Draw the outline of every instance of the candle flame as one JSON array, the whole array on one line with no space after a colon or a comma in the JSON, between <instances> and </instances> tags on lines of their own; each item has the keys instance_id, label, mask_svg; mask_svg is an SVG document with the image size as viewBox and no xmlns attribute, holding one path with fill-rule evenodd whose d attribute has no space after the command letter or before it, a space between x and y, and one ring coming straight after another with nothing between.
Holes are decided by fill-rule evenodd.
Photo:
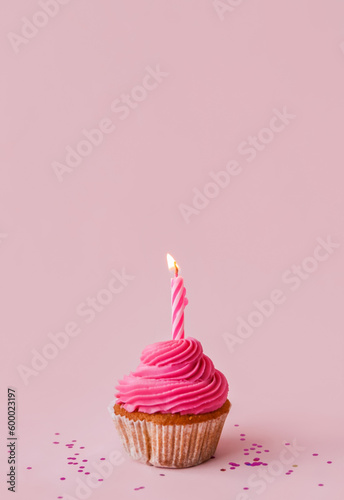
<instances>
[{"instance_id":1,"label":"candle flame","mask_svg":"<svg viewBox=\"0 0 344 500\"><path fill-rule=\"evenodd\" d=\"M169 254L167 254L167 261L168 267L170 270L175 269L177 272L179 269L179 267L176 262L174 258Z\"/></svg>"}]
</instances>

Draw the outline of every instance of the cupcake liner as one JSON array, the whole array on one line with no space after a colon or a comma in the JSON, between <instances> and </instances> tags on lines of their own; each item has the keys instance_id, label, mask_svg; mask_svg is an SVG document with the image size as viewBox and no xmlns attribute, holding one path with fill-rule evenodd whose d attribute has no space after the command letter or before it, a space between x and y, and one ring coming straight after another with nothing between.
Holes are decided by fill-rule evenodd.
<instances>
[{"instance_id":1,"label":"cupcake liner","mask_svg":"<svg viewBox=\"0 0 344 500\"><path fill-rule=\"evenodd\" d=\"M125 450L135 460L158 467L175 468L183 468L197 465L207 460L214 454L228 413L224 413L214 418L210 418L205 421L179 425L164 425L144 420L133 420L123 415L115 414L112 407L111 414Z\"/></svg>"}]
</instances>

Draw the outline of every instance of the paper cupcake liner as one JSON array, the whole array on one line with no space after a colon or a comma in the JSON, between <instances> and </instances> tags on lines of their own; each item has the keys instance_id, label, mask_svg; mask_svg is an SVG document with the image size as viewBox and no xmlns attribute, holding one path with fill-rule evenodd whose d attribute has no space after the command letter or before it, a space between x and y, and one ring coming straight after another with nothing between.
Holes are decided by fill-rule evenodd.
<instances>
[{"instance_id":1,"label":"paper cupcake liner","mask_svg":"<svg viewBox=\"0 0 344 500\"><path fill-rule=\"evenodd\" d=\"M209 459L215 452L228 412L215 418L200 422L182 425L163 425L150 421L129 419L125 416L116 414L112 411L112 417L126 452L135 460L158 467L177 468L183 468L197 465Z\"/></svg>"}]
</instances>

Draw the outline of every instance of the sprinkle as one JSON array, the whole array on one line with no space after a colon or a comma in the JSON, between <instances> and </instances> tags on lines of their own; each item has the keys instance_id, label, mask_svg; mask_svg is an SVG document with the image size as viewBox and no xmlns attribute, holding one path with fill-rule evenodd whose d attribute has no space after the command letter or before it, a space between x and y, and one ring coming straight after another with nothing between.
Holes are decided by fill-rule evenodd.
<instances>
[{"instance_id":1,"label":"sprinkle","mask_svg":"<svg viewBox=\"0 0 344 500\"><path fill-rule=\"evenodd\" d=\"M60 435L60 433L58 432L56 432L55 435ZM61 498L63 497L59 497L57 498Z\"/></svg>"},{"instance_id":2,"label":"sprinkle","mask_svg":"<svg viewBox=\"0 0 344 500\"><path fill-rule=\"evenodd\" d=\"M85 475L89 475L91 473L89 472L85 472Z\"/></svg>"},{"instance_id":3,"label":"sprinkle","mask_svg":"<svg viewBox=\"0 0 344 500\"><path fill-rule=\"evenodd\" d=\"M249 455L249 453L244 453L244 455Z\"/></svg>"},{"instance_id":4,"label":"sprinkle","mask_svg":"<svg viewBox=\"0 0 344 500\"><path fill-rule=\"evenodd\" d=\"M263 451L265 452L269 452L269 450L267 449L265 450Z\"/></svg>"},{"instance_id":5,"label":"sprinkle","mask_svg":"<svg viewBox=\"0 0 344 500\"><path fill-rule=\"evenodd\" d=\"M165 476L165 474L160 473L159 475L161 476Z\"/></svg>"},{"instance_id":6,"label":"sprinkle","mask_svg":"<svg viewBox=\"0 0 344 500\"><path fill-rule=\"evenodd\" d=\"M258 448L261 448L263 446L261 445L257 445Z\"/></svg>"},{"instance_id":7,"label":"sprinkle","mask_svg":"<svg viewBox=\"0 0 344 500\"><path fill-rule=\"evenodd\" d=\"M240 425L238 424L234 424L234 426L238 427Z\"/></svg>"},{"instance_id":8,"label":"sprinkle","mask_svg":"<svg viewBox=\"0 0 344 500\"><path fill-rule=\"evenodd\" d=\"M236 468L237 467L231 466L230 469L232 470Z\"/></svg>"},{"instance_id":9,"label":"sprinkle","mask_svg":"<svg viewBox=\"0 0 344 500\"><path fill-rule=\"evenodd\" d=\"M134 490L138 490L146 488L143 486L140 487L134 488Z\"/></svg>"},{"instance_id":10,"label":"sprinkle","mask_svg":"<svg viewBox=\"0 0 344 500\"><path fill-rule=\"evenodd\" d=\"M313 453L313 456L318 456L318 453Z\"/></svg>"},{"instance_id":11,"label":"sprinkle","mask_svg":"<svg viewBox=\"0 0 344 500\"><path fill-rule=\"evenodd\" d=\"M61 477L60 480L65 480L66 478L65 477Z\"/></svg>"},{"instance_id":12,"label":"sprinkle","mask_svg":"<svg viewBox=\"0 0 344 500\"><path fill-rule=\"evenodd\" d=\"M253 447L251 447L250 450L255 450L255 448Z\"/></svg>"},{"instance_id":13,"label":"sprinkle","mask_svg":"<svg viewBox=\"0 0 344 500\"><path fill-rule=\"evenodd\" d=\"M259 454L262 452L258 450L257 449L256 453Z\"/></svg>"},{"instance_id":14,"label":"sprinkle","mask_svg":"<svg viewBox=\"0 0 344 500\"><path fill-rule=\"evenodd\" d=\"M77 442L77 440L72 440L72 443Z\"/></svg>"},{"instance_id":15,"label":"sprinkle","mask_svg":"<svg viewBox=\"0 0 344 500\"><path fill-rule=\"evenodd\" d=\"M100 458L100 460L105 460L105 458Z\"/></svg>"},{"instance_id":16,"label":"sprinkle","mask_svg":"<svg viewBox=\"0 0 344 500\"><path fill-rule=\"evenodd\" d=\"M32 467L27 467L27 469L32 469Z\"/></svg>"},{"instance_id":17,"label":"sprinkle","mask_svg":"<svg viewBox=\"0 0 344 500\"><path fill-rule=\"evenodd\" d=\"M328 464L332 464L332 461L327 461Z\"/></svg>"},{"instance_id":18,"label":"sprinkle","mask_svg":"<svg viewBox=\"0 0 344 500\"><path fill-rule=\"evenodd\" d=\"M103 481L103 478L99 479L97 480L99 481Z\"/></svg>"},{"instance_id":19,"label":"sprinkle","mask_svg":"<svg viewBox=\"0 0 344 500\"><path fill-rule=\"evenodd\" d=\"M252 446L257 446L257 444L255 443L253 443Z\"/></svg>"},{"instance_id":20,"label":"sprinkle","mask_svg":"<svg viewBox=\"0 0 344 500\"><path fill-rule=\"evenodd\" d=\"M81 466L78 468L83 469L85 468L85 466Z\"/></svg>"},{"instance_id":21,"label":"sprinkle","mask_svg":"<svg viewBox=\"0 0 344 500\"><path fill-rule=\"evenodd\" d=\"M73 464L73 462L68 462L68 465Z\"/></svg>"},{"instance_id":22,"label":"sprinkle","mask_svg":"<svg viewBox=\"0 0 344 500\"><path fill-rule=\"evenodd\" d=\"M81 445L80 449L84 449L86 447L82 446Z\"/></svg>"},{"instance_id":23,"label":"sprinkle","mask_svg":"<svg viewBox=\"0 0 344 500\"><path fill-rule=\"evenodd\" d=\"M79 455L79 453L75 453L75 455Z\"/></svg>"},{"instance_id":24,"label":"sprinkle","mask_svg":"<svg viewBox=\"0 0 344 500\"><path fill-rule=\"evenodd\" d=\"M252 460L254 461L259 461L259 458L257 457Z\"/></svg>"},{"instance_id":25,"label":"sprinkle","mask_svg":"<svg viewBox=\"0 0 344 500\"><path fill-rule=\"evenodd\" d=\"M319 482L318 486L324 486L324 484L320 483Z\"/></svg>"},{"instance_id":26,"label":"sprinkle","mask_svg":"<svg viewBox=\"0 0 344 500\"><path fill-rule=\"evenodd\" d=\"M244 451L250 451L248 449L244 449Z\"/></svg>"},{"instance_id":27,"label":"sprinkle","mask_svg":"<svg viewBox=\"0 0 344 500\"><path fill-rule=\"evenodd\" d=\"M292 465L292 467L298 467L298 465Z\"/></svg>"},{"instance_id":28,"label":"sprinkle","mask_svg":"<svg viewBox=\"0 0 344 500\"><path fill-rule=\"evenodd\" d=\"M64 498L62 497L56 497L59 498Z\"/></svg>"},{"instance_id":29,"label":"sprinkle","mask_svg":"<svg viewBox=\"0 0 344 500\"><path fill-rule=\"evenodd\" d=\"M287 446L291 444L288 442L284 444Z\"/></svg>"},{"instance_id":30,"label":"sprinkle","mask_svg":"<svg viewBox=\"0 0 344 500\"><path fill-rule=\"evenodd\" d=\"M87 459L83 459L82 462L87 462L89 460Z\"/></svg>"},{"instance_id":31,"label":"sprinkle","mask_svg":"<svg viewBox=\"0 0 344 500\"><path fill-rule=\"evenodd\" d=\"M53 444L59 444L59 442L55 442L57 441L53 442Z\"/></svg>"},{"instance_id":32,"label":"sprinkle","mask_svg":"<svg viewBox=\"0 0 344 500\"><path fill-rule=\"evenodd\" d=\"M245 490L246 490L250 489L247 487L242 488Z\"/></svg>"},{"instance_id":33,"label":"sprinkle","mask_svg":"<svg viewBox=\"0 0 344 500\"><path fill-rule=\"evenodd\" d=\"M220 471L226 471L226 469L220 469Z\"/></svg>"},{"instance_id":34,"label":"sprinkle","mask_svg":"<svg viewBox=\"0 0 344 500\"><path fill-rule=\"evenodd\" d=\"M240 434L240 436L245 436L245 434Z\"/></svg>"},{"instance_id":35,"label":"sprinkle","mask_svg":"<svg viewBox=\"0 0 344 500\"><path fill-rule=\"evenodd\" d=\"M240 440L245 441L245 438L240 438Z\"/></svg>"}]
</instances>

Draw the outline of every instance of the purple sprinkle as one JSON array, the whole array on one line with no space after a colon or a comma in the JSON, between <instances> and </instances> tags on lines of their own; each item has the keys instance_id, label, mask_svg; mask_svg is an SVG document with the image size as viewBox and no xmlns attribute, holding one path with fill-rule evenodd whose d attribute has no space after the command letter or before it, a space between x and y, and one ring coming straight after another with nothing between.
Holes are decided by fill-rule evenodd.
<instances>
[{"instance_id":1,"label":"purple sprinkle","mask_svg":"<svg viewBox=\"0 0 344 500\"><path fill-rule=\"evenodd\" d=\"M232 470L236 468L233 466L230 467L231 471Z\"/></svg>"},{"instance_id":2,"label":"purple sprinkle","mask_svg":"<svg viewBox=\"0 0 344 500\"><path fill-rule=\"evenodd\" d=\"M332 464L332 461L327 461L328 464Z\"/></svg>"},{"instance_id":3,"label":"purple sprinkle","mask_svg":"<svg viewBox=\"0 0 344 500\"><path fill-rule=\"evenodd\" d=\"M263 451L265 452L269 452L269 450L267 449L265 450Z\"/></svg>"},{"instance_id":4,"label":"purple sprinkle","mask_svg":"<svg viewBox=\"0 0 344 500\"><path fill-rule=\"evenodd\" d=\"M248 449L244 449L244 451L250 451Z\"/></svg>"},{"instance_id":5,"label":"purple sprinkle","mask_svg":"<svg viewBox=\"0 0 344 500\"><path fill-rule=\"evenodd\" d=\"M259 454L262 452L258 450L257 449L256 453Z\"/></svg>"},{"instance_id":6,"label":"purple sprinkle","mask_svg":"<svg viewBox=\"0 0 344 500\"><path fill-rule=\"evenodd\" d=\"M257 444L255 443L253 443L252 446L257 446Z\"/></svg>"},{"instance_id":7,"label":"purple sprinkle","mask_svg":"<svg viewBox=\"0 0 344 500\"><path fill-rule=\"evenodd\" d=\"M287 472L284 474L289 475L290 475L290 472Z\"/></svg>"},{"instance_id":8,"label":"purple sprinkle","mask_svg":"<svg viewBox=\"0 0 344 500\"><path fill-rule=\"evenodd\" d=\"M86 447L82 446L81 445L80 449L84 449Z\"/></svg>"},{"instance_id":9,"label":"purple sprinkle","mask_svg":"<svg viewBox=\"0 0 344 500\"><path fill-rule=\"evenodd\" d=\"M105 458L100 458L100 460L105 460Z\"/></svg>"},{"instance_id":10,"label":"purple sprinkle","mask_svg":"<svg viewBox=\"0 0 344 500\"><path fill-rule=\"evenodd\" d=\"M263 466L267 466L269 464L265 463L262 463Z\"/></svg>"},{"instance_id":11,"label":"purple sprinkle","mask_svg":"<svg viewBox=\"0 0 344 500\"><path fill-rule=\"evenodd\" d=\"M318 486L324 486L324 484L320 483L319 482Z\"/></svg>"},{"instance_id":12,"label":"purple sprinkle","mask_svg":"<svg viewBox=\"0 0 344 500\"><path fill-rule=\"evenodd\" d=\"M79 463L77 462L73 462L73 465L77 465Z\"/></svg>"},{"instance_id":13,"label":"purple sprinkle","mask_svg":"<svg viewBox=\"0 0 344 500\"><path fill-rule=\"evenodd\" d=\"M240 438L240 440L245 441L245 438Z\"/></svg>"},{"instance_id":14,"label":"purple sprinkle","mask_svg":"<svg viewBox=\"0 0 344 500\"><path fill-rule=\"evenodd\" d=\"M245 436L245 434L240 434L240 436Z\"/></svg>"},{"instance_id":15,"label":"purple sprinkle","mask_svg":"<svg viewBox=\"0 0 344 500\"><path fill-rule=\"evenodd\" d=\"M291 444L289 442L284 444L286 445L286 446Z\"/></svg>"},{"instance_id":16,"label":"purple sprinkle","mask_svg":"<svg viewBox=\"0 0 344 500\"><path fill-rule=\"evenodd\" d=\"M244 455L249 455L249 453L244 453Z\"/></svg>"},{"instance_id":17,"label":"purple sprinkle","mask_svg":"<svg viewBox=\"0 0 344 500\"><path fill-rule=\"evenodd\" d=\"M97 480L99 481L103 481L103 478L99 479Z\"/></svg>"},{"instance_id":18,"label":"purple sprinkle","mask_svg":"<svg viewBox=\"0 0 344 500\"><path fill-rule=\"evenodd\" d=\"M53 442L53 444L59 444L59 442Z\"/></svg>"},{"instance_id":19,"label":"purple sprinkle","mask_svg":"<svg viewBox=\"0 0 344 500\"><path fill-rule=\"evenodd\" d=\"M83 469L85 468L85 466L81 466L78 468Z\"/></svg>"},{"instance_id":20,"label":"purple sprinkle","mask_svg":"<svg viewBox=\"0 0 344 500\"><path fill-rule=\"evenodd\" d=\"M134 488L134 490L138 490L146 488L143 486L140 487Z\"/></svg>"},{"instance_id":21,"label":"purple sprinkle","mask_svg":"<svg viewBox=\"0 0 344 500\"><path fill-rule=\"evenodd\" d=\"M77 440L72 440L72 443L77 442Z\"/></svg>"},{"instance_id":22,"label":"purple sprinkle","mask_svg":"<svg viewBox=\"0 0 344 500\"><path fill-rule=\"evenodd\" d=\"M255 450L255 448L253 447L251 447L250 450Z\"/></svg>"},{"instance_id":23,"label":"purple sprinkle","mask_svg":"<svg viewBox=\"0 0 344 500\"><path fill-rule=\"evenodd\" d=\"M76 460L76 458L74 457L67 457L67 459L72 460Z\"/></svg>"},{"instance_id":24,"label":"purple sprinkle","mask_svg":"<svg viewBox=\"0 0 344 500\"><path fill-rule=\"evenodd\" d=\"M89 472L85 472L85 475L89 475L91 473Z\"/></svg>"},{"instance_id":25,"label":"purple sprinkle","mask_svg":"<svg viewBox=\"0 0 344 500\"><path fill-rule=\"evenodd\" d=\"M32 467L27 467L27 469L32 469Z\"/></svg>"},{"instance_id":26,"label":"purple sprinkle","mask_svg":"<svg viewBox=\"0 0 344 500\"><path fill-rule=\"evenodd\" d=\"M245 490L246 490L250 489L247 487L242 488Z\"/></svg>"},{"instance_id":27,"label":"purple sprinkle","mask_svg":"<svg viewBox=\"0 0 344 500\"><path fill-rule=\"evenodd\" d=\"M76 472L84 472L82 471L84 470L80 469Z\"/></svg>"},{"instance_id":28,"label":"purple sprinkle","mask_svg":"<svg viewBox=\"0 0 344 500\"><path fill-rule=\"evenodd\" d=\"M79 455L79 453L75 453L75 455Z\"/></svg>"},{"instance_id":29,"label":"purple sprinkle","mask_svg":"<svg viewBox=\"0 0 344 500\"><path fill-rule=\"evenodd\" d=\"M318 453L313 453L313 456L318 456Z\"/></svg>"},{"instance_id":30,"label":"purple sprinkle","mask_svg":"<svg viewBox=\"0 0 344 500\"><path fill-rule=\"evenodd\" d=\"M249 466L252 464L249 462L245 462L245 465Z\"/></svg>"},{"instance_id":31,"label":"purple sprinkle","mask_svg":"<svg viewBox=\"0 0 344 500\"><path fill-rule=\"evenodd\" d=\"M59 496L56 498L60 499L63 499L63 496Z\"/></svg>"},{"instance_id":32,"label":"purple sprinkle","mask_svg":"<svg viewBox=\"0 0 344 500\"><path fill-rule=\"evenodd\" d=\"M159 475L161 476L165 476L165 474L160 473Z\"/></svg>"},{"instance_id":33,"label":"purple sprinkle","mask_svg":"<svg viewBox=\"0 0 344 500\"><path fill-rule=\"evenodd\" d=\"M73 464L73 462L68 462L68 465Z\"/></svg>"},{"instance_id":34,"label":"purple sprinkle","mask_svg":"<svg viewBox=\"0 0 344 500\"><path fill-rule=\"evenodd\" d=\"M87 459L83 459L82 462L87 462L88 460Z\"/></svg>"},{"instance_id":35,"label":"purple sprinkle","mask_svg":"<svg viewBox=\"0 0 344 500\"><path fill-rule=\"evenodd\" d=\"M257 445L257 447L261 448L263 446L261 445Z\"/></svg>"},{"instance_id":36,"label":"purple sprinkle","mask_svg":"<svg viewBox=\"0 0 344 500\"><path fill-rule=\"evenodd\" d=\"M234 424L234 426L238 427L240 425L238 424Z\"/></svg>"},{"instance_id":37,"label":"purple sprinkle","mask_svg":"<svg viewBox=\"0 0 344 500\"><path fill-rule=\"evenodd\" d=\"M66 478L65 477L61 477L60 480L65 480Z\"/></svg>"}]
</instances>

